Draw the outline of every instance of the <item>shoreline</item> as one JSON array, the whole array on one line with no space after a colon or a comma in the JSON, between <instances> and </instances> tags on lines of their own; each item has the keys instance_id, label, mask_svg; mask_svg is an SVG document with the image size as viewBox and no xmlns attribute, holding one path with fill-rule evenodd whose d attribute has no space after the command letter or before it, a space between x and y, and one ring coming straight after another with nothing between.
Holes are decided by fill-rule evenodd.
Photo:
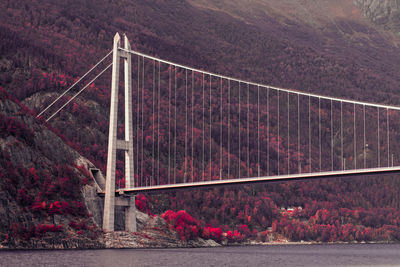
<instances>
[{"instance_id":1,"label":"shoreline","mask_svg":"<svg viewBox=\"0 0 400 267\"><path fill-rule=\"evenodd\" d=\"M91 247L83 248L20 248L16 248L0 247L0 252L3 251L52 251L83 250L101 250L124 249L146 250L149 249L153 250L166 249L177 249L204 248L211 248L234 247L259 246L287 246L310 245L358 245L391 244L400 244L400 242L392 241L376 241L364 242L366 241L358 242L327 242L307 241L299 242L289 241L285 242L280 241L276 242L249 242L243 243L219 244L218 246L212 245L205 245L203 242L203 245L194 245L192 241L185 244L181 244L177 246L144 246L134 247L130 246L122 247L97 247L89 248ZM203 240L208 242L211 240Z\"/></svg>"}]
</instances>

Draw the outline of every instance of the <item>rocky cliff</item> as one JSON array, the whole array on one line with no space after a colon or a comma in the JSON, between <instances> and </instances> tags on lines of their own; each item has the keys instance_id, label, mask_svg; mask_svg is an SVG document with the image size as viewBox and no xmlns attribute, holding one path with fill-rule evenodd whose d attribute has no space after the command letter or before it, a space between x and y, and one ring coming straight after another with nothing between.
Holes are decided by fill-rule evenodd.
<instances>
[{"instance_id":1,"label":"rocky cliff","mask_svg":"<svg viewBox=\"0 0 400 267\"><path fill-rule=\"evenodd\" d=\"M103 247L102 243L98 241L101 231L95 224L85 205L81 192L81 188L92 184L89 173L83 163L90 164L90 162L81 157L78 153L66 144L61 135L43 122L35 118L32 112L0 88L0 230L0 246L11 248L72 248Z\"/></svg>"},{"instance_id":2,"label":"rocky cliff","mask_svg":"<svg viewBox=\"0 0 400 267\"><path fill-rule=\"evenodd\" d=\"M400 0L355 0L354 2L360 7L364 15L368 18L375 24L383 27L396 33L396 34L400 34Z\"/></svg>"},{"instance_id":3,"label":"rocky cliff","mask_svg":"<svg viewBox=\"0 0 400 267\"><path fill-rule=\"evenodd\" d=\"M209 247L222 246L213 240L206 240L199 238L195 240L183 241L178 236L176 231L172 230L168 225L165 220L158 216L150 216L141 212L137 212L138 233L131 233L123 231L110 232L105 234L103 241L106 248L154 248L177 247Z\"/></svg>"}]
</instances>

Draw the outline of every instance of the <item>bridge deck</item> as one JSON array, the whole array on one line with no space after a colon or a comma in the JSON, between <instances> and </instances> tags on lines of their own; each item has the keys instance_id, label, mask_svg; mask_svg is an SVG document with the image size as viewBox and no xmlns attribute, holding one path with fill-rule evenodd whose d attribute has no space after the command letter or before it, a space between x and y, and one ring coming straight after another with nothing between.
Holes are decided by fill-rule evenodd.
<instances>
[{"instance_id":1,"label":"bridge deck","mask_svg":"<svg viewBox=\"0 0 400 267\"><path fill-rule=\"evenodd\" d=\"M395 167L376 168L353 170L324 172L294 174L258 177L218 180L200 182L169 184L153 186L148 186L132 188L128 188L116 190L116 193L122 194L127 193L137 194L136 193L169 191L181 189L193 189L219 186L236 185L243 184L264 183L281 181L304 180L328 178L353 177L369 175L400 173L400 166Z\"/></svg>"}]
</instances>

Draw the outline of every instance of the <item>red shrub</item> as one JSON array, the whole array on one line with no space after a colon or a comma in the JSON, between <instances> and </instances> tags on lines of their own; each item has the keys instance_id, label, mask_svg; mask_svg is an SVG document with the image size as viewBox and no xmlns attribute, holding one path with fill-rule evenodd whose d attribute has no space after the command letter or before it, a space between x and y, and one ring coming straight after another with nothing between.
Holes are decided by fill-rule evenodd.
<instances>
[{"instance_id":1,"label":"red shrub","mask_svg":"<svg viewBox=\"0 0 400 267\"><path fill-rule=\"evenodd\" d=\"M182 240L190 240L195 239L199 237L199 222L197 221L189 215L186 211L182 210L175 212L171 210L169 210L160 216L165 219L170 226L177 231L179 235Z\"/></svg>"},{"instance_id":2,"label":"red shrub","mask_svg":"<svg viewBox=\"0 0 400 267\"><path fill-rule=\"evenodd\" d=\"M148 203L148 199L142 194L140 194L136 196L135 202L136 206L139 211L148 213L149 211Z\"/></svg>"},{"instance_id":3,"label":"red shrub","mask_svg":"<svg viewBox=\"0 0 400 267\"><path fill-rule=\"evenodd\" d=\"M51 203L49 207L48 212L50 215L55 214L60 214L64 213L62 211L62 207L59 201L54 201L56 202Z\"/></svg>"},{"instance_id":4,"label":"red shrub","mask_svg":"<svg viewBox=\"0 0 400 267\"><path fill-rule=\"evenodd\" d=\"M203 230L203 235L201 236L207 239L212 239L218 242L221 242L223 237L223 234L221 228L205 227Z\"/></svg>"}]
</instances>

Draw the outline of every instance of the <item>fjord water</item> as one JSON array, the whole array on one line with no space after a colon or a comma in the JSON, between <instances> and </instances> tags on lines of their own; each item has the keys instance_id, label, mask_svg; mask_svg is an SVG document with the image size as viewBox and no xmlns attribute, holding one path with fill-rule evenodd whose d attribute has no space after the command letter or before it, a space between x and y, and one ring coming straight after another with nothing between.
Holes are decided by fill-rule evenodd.
<instances>
[{"instance_id":1,"label":"fjord water","mask_svg":"<svg viewBox=\"0 0 400 267\"><path fill-rule=\"evenodd\" d=\"M0 251L0 266L129 266L400 266L400 244L316 244L314 245L279 245L257 246L239 246L211 248L145 249L115 249L93 250L34 250L12 251Z\"/></svg>"}]
</instances>

